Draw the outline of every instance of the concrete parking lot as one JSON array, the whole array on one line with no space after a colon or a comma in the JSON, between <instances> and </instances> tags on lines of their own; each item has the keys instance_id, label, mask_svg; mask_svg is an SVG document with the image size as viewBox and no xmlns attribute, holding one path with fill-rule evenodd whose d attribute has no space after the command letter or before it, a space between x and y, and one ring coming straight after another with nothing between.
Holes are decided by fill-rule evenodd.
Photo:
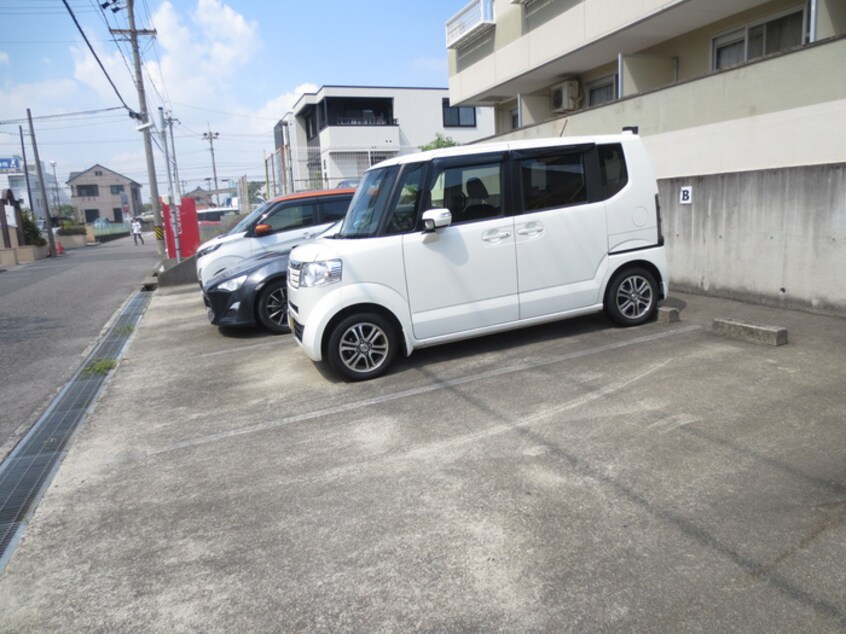
<instances>
[{"instance_id":1,"label":"concrete parking lot","mask_svg":"<svg viewBox=\"0 0 846 634\"><path fill-rule=\"evenodd\" d=\"M270 337L254 331L223 333L208 325L198 290L189 286L157 290L129 348L78 436L0 580L0 632L838 632L846 630L846 394L846 320L676 293L666 303L680 309L681 321L622 330L595 316L417 352L380 380L359 384L340 383L304 358L289 336ZM718 317L787 327L790 344L772 348L717 336L710 325Z\"/></svg>"}]
</instances>

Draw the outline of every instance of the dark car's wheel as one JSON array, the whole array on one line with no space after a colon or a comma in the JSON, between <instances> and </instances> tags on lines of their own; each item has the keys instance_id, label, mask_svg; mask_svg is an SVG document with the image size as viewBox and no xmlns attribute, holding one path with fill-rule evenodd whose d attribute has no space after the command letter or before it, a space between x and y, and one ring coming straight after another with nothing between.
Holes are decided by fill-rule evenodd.
<instances>
[{"instance_id":1,"label":"dark car's wheel","mask_svg":"<svg viewBox=\"0 0 846 634\"><path fill-rule=\"evenodd\" d=\"M346 318L337 324L331 333L328 342L327 357L331 366L346 379L357 381L375 378L385 373L395 357L399 343L398 336L394 327L388 320L377 314L371 313L360 313Z\"/></svg>"},{"instance_id":2,"label":"dark car's wheel","mask_svg":"<svg viewBox=\"0 0 846 634\"><path fill-rule=\"evenodd\" d=\"M624 269L616 274L609 284L606 294L604 307L607 316L613 321L624 326L633 326L642 324L654 318L657 312L658 294L657 284L653 275L648 270L638 267Z\"/></svg>"},{"instance_id":3,"label":"dark car's wheel","mask_svg":"<svg viewBox=\"0 0 846 634\"><path fill-rule=\"evenodd\" d=\"M257 306L257 316L260 323L271 332L277 334L289 332L288 320L287 297L286 280L283 278L269 283L263 288L260 294Z\"/></svg>"}]
</instances>

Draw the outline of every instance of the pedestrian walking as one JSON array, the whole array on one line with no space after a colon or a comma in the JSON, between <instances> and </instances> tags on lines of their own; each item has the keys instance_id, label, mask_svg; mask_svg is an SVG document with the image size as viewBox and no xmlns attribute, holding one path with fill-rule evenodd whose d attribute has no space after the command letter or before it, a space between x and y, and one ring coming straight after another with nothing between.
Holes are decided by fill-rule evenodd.
<instances>
[{"instance_id":1,"label":"pedestrian walking","mask_svg":"<svg viewBox=\"0 0 846 634\"><path fill-rule=\"evenodd\" d=\"M137 217L132 219L131 226L131 232L133 236L134 242L137 247L139 240L142 245L144 244L144 240L141 233L142 227L140 220Z\"/></svg>"}]
</instances>

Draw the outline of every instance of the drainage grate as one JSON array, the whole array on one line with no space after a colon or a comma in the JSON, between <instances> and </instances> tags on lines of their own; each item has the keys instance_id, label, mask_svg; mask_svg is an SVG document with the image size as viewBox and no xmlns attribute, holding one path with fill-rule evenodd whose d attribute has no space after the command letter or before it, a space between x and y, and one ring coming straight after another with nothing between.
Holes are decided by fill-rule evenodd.
<instances>
[{"instance_id":1,"label":"drainage grate","mask_svg":"<svg viewBox=\"0 0 846 634\"><path fill-rule=\"evenodd\" d=\"M89 363L99 359L119 359L150 301L151 292L139 291L132 296L104 336L100 339L75 373L31 429L0 466L0 571L4 568L23 530L25 522L51 481L65 454L69 443L79 424L99 395L109 373L86 373Z\"/></svg>"}]
</instances>

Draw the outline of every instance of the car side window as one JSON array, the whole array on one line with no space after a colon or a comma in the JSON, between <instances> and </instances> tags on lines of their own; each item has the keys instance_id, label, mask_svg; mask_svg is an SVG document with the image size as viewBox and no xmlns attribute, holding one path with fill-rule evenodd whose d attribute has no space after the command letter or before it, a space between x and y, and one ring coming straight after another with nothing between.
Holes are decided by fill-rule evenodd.
<instances>
[{"instance_id":1,"label":"car side window","mask_svg":"<svg viewBox=\"0 0 846 634\"><path fill-rule=\"evenodd\" d=\"M427 195L429 208L446 208L450 210L453 224L477 221L502 216L502 163L495 163L447 167L434 173Z\"/></svg>"},{"instance_id":2,"label":"car side window","mask_svg":"<svg viewBox=\"0 0 846 634\"><path fill-rule=\"evenodd\" d=\"M352 195L348 196L337 196L329 198L324 198L321 204L321 222L333 222L342 219L346 214Z\"/></svg>"},{"instance_id":3,"label":"car side window","mask_svg":"<svg viewBox=\"0 0 846 634\"><path fill-rule=\"evenodd\" d=\"M266 224L270 224L274 232L287 230L314 225L316 213L316 204L312 202L307 203L293 203L289 205L281 206L272 212L268 216L264 221Z\"/></svg>"},{"instance_id":4,"label":"car side window","mask_svg":"<svg viewBox=\"0 0 846 634\"><path fill-rule=\"evenodd\" d=\"M537 211L562 207L587 202L587 194L584 153L572 151L519 160L523 209L527 211Z\"/></svg>"},{"instance_id":5,"label":"car side window","mask_svg":"<svg viewBox=\"0 0 846 634\"><path fill-rule=\"evenodd\" d=\"M407 166L404 170L398 184L398 191L395 202L388 212L388 218L386 230L386 234L391 235L409 232L414 230L417 222L416 212L423 188L423 179L425 175L425 164L421 163Z\"/></svg>"},{"instance_id":6,"label":"car side window","mask_svg":"<svg viewBox=\"0 0 846 634\"><path fill-rule=\"evenodd\" d=\"M628 183L628 176L624 153L621 144L597 145L600 168L600 185L601 183L600 198L604 200L610 198L620 191Z\"/></svg>"}]
</instances>

